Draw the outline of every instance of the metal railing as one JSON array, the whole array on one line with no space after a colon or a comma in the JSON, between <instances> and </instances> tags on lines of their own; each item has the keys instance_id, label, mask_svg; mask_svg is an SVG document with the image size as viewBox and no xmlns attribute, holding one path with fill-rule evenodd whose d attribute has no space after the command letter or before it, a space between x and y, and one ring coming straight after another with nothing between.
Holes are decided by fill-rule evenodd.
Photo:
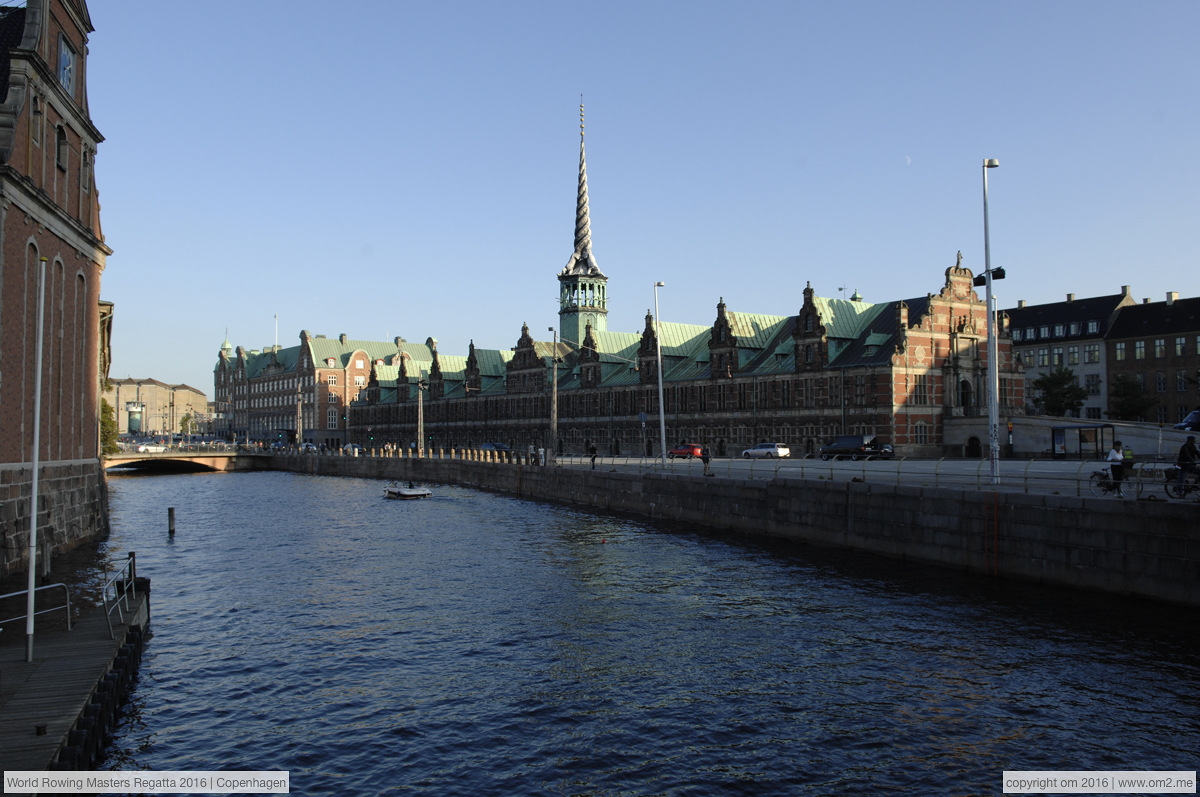
<instances>
[{"instance_id":1,"label":"metal railing","mask_svg":"<svg viewBox=\"0 0 1200 797\"><path fill-rule=\"evenodd\" d=\"M1109 463L1102 461L1080 461L1056 459L1002 460L1000 485L991 485L988 460L968 460L944 457L937 459L909 457L822 460L809 456L804 458L760 459L713 458L707 469L708 474L730 478L753 479L792 478L884 484L1083 496L1096 494L1092 489L1093 482L1107 480ZM596 456L595 469L644 473L663 472L697 476L705 475L704 464L696 458L668 460L665 470L658 457ZM1160 498L1169 498L1164 489L1160 497L1154 490L1164 485L1174 466L1173 460L1157 459L1127 464L1124 478L1132 498L1144 493ZM591 459L588 455L559 455L554 464L559 467L592 468Z\"/></svg>"},{"instance_id":2,"label":"metal railing","mask_svg":"<svg viewBox=\"0 0 1200 797\"><path fill-rule=\"evenodd\" d=\"M125 621L122 606L125 612L131 612L130 599L136 599L136 552L129 552L125 562L110 578L106 579L102 589L102 597L106 620L110 635L110 639L116 639L111 617L113 610L118 613L119 623L123 625ZM110 592L112 596L110 601Z\"/></svg>"},{"instance_id":3,"label":"metal railing","mask_svg":"<svg viewBox=\"0 0 1200 797\"><path fill-rule=\"evenodd\" d=\"M67 630L70 631L72 627L72 615L69 588L65 583L57 583L35 588L35 595L39 591L61 587L64 591L66 601L65 605L52 607L41 611L35 611L34 616L50 613L65 608L67 621ZM21 595L28 596L28 589L1 595L0 600ZM0 620L0 626L6 623L27 618L29 614L23 614L10 618Z\"/></svg>"}]
</instances>

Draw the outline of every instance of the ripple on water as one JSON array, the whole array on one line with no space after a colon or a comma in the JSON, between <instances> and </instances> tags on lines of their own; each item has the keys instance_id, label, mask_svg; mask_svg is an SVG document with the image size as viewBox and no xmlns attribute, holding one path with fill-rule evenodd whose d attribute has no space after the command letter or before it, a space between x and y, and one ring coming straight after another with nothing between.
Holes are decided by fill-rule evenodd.
<instances>
[{"instance_id":1,"label":"ripple on water","mask_svg":"<svg viewBox=\"0 0 1200 797\"><path fill-rule=\"evenodd\" d=\"M109 755L110 767L160 769L289 769L296 794L681 794L993 793L1003 769L1191 769L1200 743L1200 655L1193 635L1197 612L1001 582L869 557L733 538L450 487L415 505L382 501L378 482L263 473L113 478L113 550L137 550L140 571L154 578L154 623L137 689ZM168 541L159 523L165 506L176 506L179 532Z\"/></svg>"}]
</instances>

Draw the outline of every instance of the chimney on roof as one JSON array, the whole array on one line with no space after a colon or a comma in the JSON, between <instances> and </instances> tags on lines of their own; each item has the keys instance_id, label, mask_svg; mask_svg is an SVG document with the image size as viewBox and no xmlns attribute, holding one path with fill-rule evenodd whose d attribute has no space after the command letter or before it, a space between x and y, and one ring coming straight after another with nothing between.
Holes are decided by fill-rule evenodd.
<instances>
[{"instance_id":1,"label":"chimney on roof","mask_svg":"<svg viewBox=\"0 0 1200 797\"><path fill-rule=\"evenodd\" d=\"M1075 294L1073 293L1068 293L1067 296L1067 302L1073 302L1075 299Z\"/></svg>"},{"instance_id":2,"label":"chimney on roof","mask_svg":"<svg viewBox=\"0 0 1200 797\"><path fill-rule=\"evenodd\" d=\"M1026 300L1020 299L1022 300L1018 300L1018 305L1017 305L1019 309L1022 308L1026 307Z\"/></svg>"},{"instance_id":3,"label":"chimney on roof","mask_svg":"<svg viewBox=\"0 0 1200 797\"><path fill-rule=\"evenodd\" d=\"M402 344L406 342L404 338L398 336L394 338L394 343L398 348Z\"/></svg>"},{"instance_id":4,"label":"chimney on roof","mask_svg":"<svg viewBox=\"0 0 1200 797\"><path fill-rule=\"evenodd\" d=\"M1173 304L1177 300L1179 296L1178 292L1172 291L1166 292L1166 304L1169 306Z\"/></svg>"},{"instance_id":5,"label":"chimney on roof","mask_svg":"<svg viewBox=\"0 0 1200 797\"><path fill-rule=\"evenodd\" d=\"M1147 297L1143 298L1143 304L1149 304L1151 300Z\"/></svg>"},{"instance_id":6,"label":"chimney on roof","mask_svg":"<svg viewBox=\"0 0 1200 797\"><path fill-rule=\"evenodd\" d=\"M347 341L347 337L346 333L341 333L339 336L339 340L341 344L345 345Z\"/></svg>"},{"instance_id":7,"label":"chimney on roof","mask_svg":"<svg viewBox=\"0 0 1200 797\"><path fill-rule=\"evenodd\" d=\"M1131 286L1127 285L1123 285L1121 288L1121 292L1123 296L1132 296Z\"/></svg>"}]
</instances>

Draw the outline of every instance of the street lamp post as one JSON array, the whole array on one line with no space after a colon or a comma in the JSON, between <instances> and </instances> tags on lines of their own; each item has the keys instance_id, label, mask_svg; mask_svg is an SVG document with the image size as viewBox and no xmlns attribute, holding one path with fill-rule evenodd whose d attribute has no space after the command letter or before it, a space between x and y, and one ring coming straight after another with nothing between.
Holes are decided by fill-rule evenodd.
<instances>
[{"instance_id":1,"label":"street lamp post","mask_svg":"<svg viewBox=\"0 0 1200 797\"><path fill-rule=\"evenodd\" d=\"M552 369L552 392L550 412L550 452L547 459L547 464L552 464L556 457L558 442L558 409L557 405L558 393L558 351L557 347L558 335L555 327L548 327L553 334Z\"/></svg>"},{"instance_id":2,"label":"street lamp post","mask_svg":"<svg viewBox=\"0 0 1200 797\"><path fill-rule=\"evenodd\" d=\"M664 469L667 463L667 456L665 422L665 412L663 390L662 358L661 353L661 338L662 328L660 320L658 297L658 287L665 287L665 283L660 281L654 284L655 315L655 330L658 388L658 397L660 424L660 456Z\"/></svg>"},{"instance_id":3,"label":"street lamp post","mask_svg":"<svg viewBox=\"0 0 1200 797\"><path fill-rule=\"evenodd\" d=\"M982 168L985 251L985 274L987 317L987 352L989 463L992 484L1000 484L999 453L998 396L999 377L998 370L998 347L992 289L993 273L990 264L990 245L988 215L988 169L999 167L998 159L984 159ZM1004 276L1001 269L995 278Z\"/></svg>"},{"instance_id":4,"label":"street lamp post","mask_svg":"<svg viewBox=\"0 0 1200 797\"><path fill-rule=\"evenodd\" d=\"M418 407L417 420L417 446L416 451L418 457L422 457L425 443L424 434L423 408L422 389L427 384L420 377L419 368L416 381L417 391ZM404 359L412 360L411 355L406 352L400 352Z\"/></svg>"}]
</instances>

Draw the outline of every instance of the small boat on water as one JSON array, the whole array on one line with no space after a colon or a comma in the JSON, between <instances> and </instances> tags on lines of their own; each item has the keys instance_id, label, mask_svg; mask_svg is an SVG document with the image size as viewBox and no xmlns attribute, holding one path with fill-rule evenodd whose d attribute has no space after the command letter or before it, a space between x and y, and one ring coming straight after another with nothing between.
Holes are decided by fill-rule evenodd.
<instances>
[{"instance_id":1,"label":"small boat on water","mask_svg":"<svg viewBox=\"0 0 1200 797\"><path fill-rule=\"evenodd\" d=\"M399 486L394 483L384 488L384 498L391 499L408 500L431 497L432 493L429 489L419 486L410 481L407 486Z\"/></svg>"}]
</instances>

